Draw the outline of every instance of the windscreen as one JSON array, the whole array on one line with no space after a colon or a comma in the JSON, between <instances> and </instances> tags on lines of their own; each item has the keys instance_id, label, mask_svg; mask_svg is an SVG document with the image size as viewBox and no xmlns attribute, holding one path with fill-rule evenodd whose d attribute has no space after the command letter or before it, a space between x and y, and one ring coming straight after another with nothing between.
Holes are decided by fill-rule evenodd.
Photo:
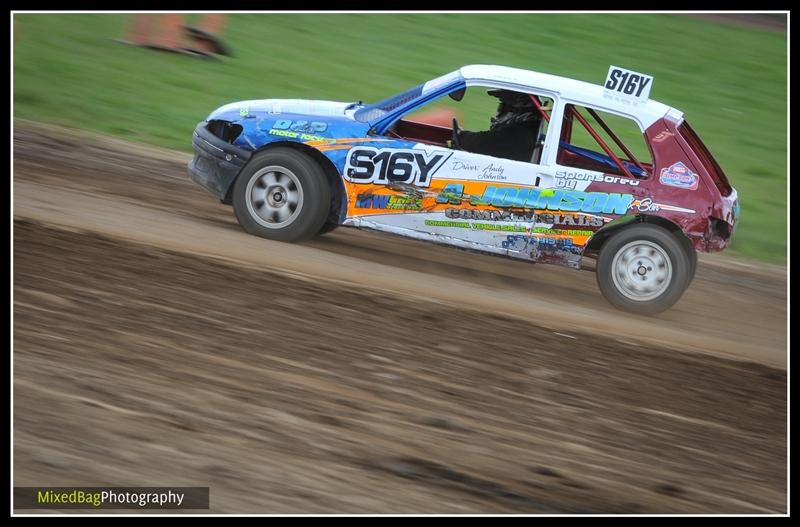
<instances>
[{"instance_id":1,"label":"windscreen","mask_svg":"<svg viewBox=\"0 0 800 527\"><path fill-rule=\"evenodd\" d=\"M459 71L455 71L414 87L401 93L373 104L368 105L360 109L354 114L354 118L360 122L372 122L379 119L388 113L400 107L410 103L418 98L429 94L437 90L463 79Z\"/></svg>"},{"instance_id":2,"label":"windscreen","mask_svg":"<svg viewBox=\"0 0 800 527\"><path fill-rule=\"evenodd\" d=\"M360 109L356 112L354 116L357 121L364 122L370 122L378 119L387 113L397 108L414 100L422 94L423 85L421 84L404 92Z\"/></svg>"}]
</instances>

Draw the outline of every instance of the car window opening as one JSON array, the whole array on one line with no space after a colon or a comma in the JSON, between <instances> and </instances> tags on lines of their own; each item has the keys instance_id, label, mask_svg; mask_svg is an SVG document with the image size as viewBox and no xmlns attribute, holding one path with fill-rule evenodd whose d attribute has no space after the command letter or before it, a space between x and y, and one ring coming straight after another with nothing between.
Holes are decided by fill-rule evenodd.
<instances>
[{"instance_id":1,"label":"car window opening","mask_svg":"<svg viewBox=\"0 0 800 527\"><path fill-rule=\"evenodd\" d=\"M472 153L536 164L540 163L549 119L547 112L552 109L552 99L504 89L491 89L486 93L497 100L495 114L489 120L488 130L473 131L460 128L463 123L451 123L452 115L445 109L426 114L425 110L397 120L385 132L386 136L438 146L447 147ZM465 89L461 88L450 94L451 99L459 102L463 98Z\"/></svg>"},{"instance_id":2,"label":"car window opening","mask_svg":"<svg viewBox=\"0 0 800 527\"><path fill-rule=\"evenodd\" d=\"M559 144L557 162L561 165L592 170L624 176L633 179L640 179L648 177L652 172L652 164L640 160L620 137L606 122L596 110L587 107L583 108L607 135L624 156L617 154L583 114L582 115L576 106L570 104L566 106ZM573 133L576 129L573 124L576 120L593 141L604 153L598 152L586 147L577 145ZM637 135L644 139L637 127Z\"/></svg>"}]
</instances>

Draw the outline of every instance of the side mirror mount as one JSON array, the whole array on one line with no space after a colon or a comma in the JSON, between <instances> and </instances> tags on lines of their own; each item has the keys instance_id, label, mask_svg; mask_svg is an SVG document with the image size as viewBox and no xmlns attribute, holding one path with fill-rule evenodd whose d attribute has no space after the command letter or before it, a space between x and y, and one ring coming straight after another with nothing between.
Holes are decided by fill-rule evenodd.
<instances>
[{"instance_id":1,"label":"side mirror mount","mask_svg":"<svg viewBox=\"0 0 800 527\"><path fill-rule=\"evenodd\" d=\"M466 91L466 87L462 88L462 89L449 93L448 96L452 99L456 101L460 101L462 100L464 96Z\"/></svg>"}]
</instances>

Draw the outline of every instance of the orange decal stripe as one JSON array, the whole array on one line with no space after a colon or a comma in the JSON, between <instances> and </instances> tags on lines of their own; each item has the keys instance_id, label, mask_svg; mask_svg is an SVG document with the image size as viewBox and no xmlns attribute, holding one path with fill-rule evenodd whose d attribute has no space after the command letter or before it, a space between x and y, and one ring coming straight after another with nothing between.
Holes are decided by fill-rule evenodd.
<instances>
[{"instance_id":1,"label":"orange decal stripe","mask_svg":"<svg viewBox=\"0 0 800 527\"><path fill-rule=\"evenodd\" d=\"M372 142L390 141L392 139L380 138L365 138L346 138L330 139L310 141L303 143L312 146L322 146L341 143L349 143Z\"/></svg>"},{"instance_id":2,"label":"orange decal stripe","mask_svg":"<svg viewBox=\"0 0 800 527\"><path fill-rule=\"evenodd\" d=\"M338 150L341 149L347 149L351 147L351 145L328 145L324 146L320 146L316 148L320 151Z\"/></svg>"}]
</instances>

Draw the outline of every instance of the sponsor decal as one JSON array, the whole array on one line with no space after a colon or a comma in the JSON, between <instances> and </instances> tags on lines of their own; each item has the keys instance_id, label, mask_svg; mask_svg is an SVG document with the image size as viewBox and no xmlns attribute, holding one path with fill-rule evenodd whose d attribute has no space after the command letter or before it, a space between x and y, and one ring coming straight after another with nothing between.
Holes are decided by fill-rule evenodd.
<instances>
[{"instance_id":1,"label":"sponsor decal","mask_svg":"<svg viewBox=\"0 0 800 527\"><path fill-rule=\"evenodd\" d=\"M573 246L573 241L568 238L537 237L537 242L542 246L551 246L555 248L560 248Z\"/></svg>"},{"instance_id":2,"label":"sponsor decal","mask_svg":"<svg viewBox=\"0 0 800 527\"><path fill-rule=\"evenodd\" d=\"M502 248L518 252L530 251L529 246L533 246L533 240L529 237L516 235L512 235L507 237L507 239L501 243Z\"/></svg>"},{"instance_id":3,"label":"sponsor decal","mask_svg":"<svg viewBox=\"0 0 800 527\"><path fill-rule=\"evenodd\" d=\"M573 229L554 229L550 228L536 227L531 231L535 234L545 234L561 236L577 236L588 237L593 235L594 231L587 230Z\"/></svg>"},{"instance_id":4,"label":"sponsor decal","mask_svg":"<svg viewBox=\"0 0 800 527\"><path fill-rule=\"evenodd\" d=\"M240 108L239 109L239 113L240 117L245 118L247 118L249 115L249 108L247 107L242 107Z\"/></svg>"},{"instance_id":5,"label":"sponsor decal","mask_svg":"<svg viewBox=\"0 0 800 527\"><path fill-rule=\"evenodd\" d=\"M506 210L489 210L467 209L451 208L444 211L447 218L486 221L521 222L576 226L601 227L606 223L603 217L586 214L568 214L524 212L514 212Z\"/></svg>"},{"instance_id":6,"label":"sponsor decal","mask_svg":"<svg viewBox=\"0 0 800 527\"><path fill-rule=\"evenodd\" d=\"M440 190L425 189L406 182L385 182L388 189L402 193L403 201L390 202L389 198L373 196L368 193L358 194L356 208L380 208L367 200L373 197L379 200L386 199L386 203L394 203L396 209L421 210L427 207L412 208L425 197L434 198L436 204L461 205L465 203L477 207L494 207L500 209L524 209L520 210L477 210L455 207L444 210L447 218L485 221L538 223L582 227L600 227L613 218L598 215L626 215L631 210L642 212L670 211L694 214L696 210L655 202L649 197L636 199L630 194L542 189L534 187L498 187L490 185L485 187L481 195L464 193L464 183L450 183Z\"/></svg>"},{"instance_id":7,"label":"sponsor decal","mask_svg":"<svg viewBox=\"0 0 800 527\"><path fill-rule=\"evenodd\" d=\"M326 138L312 134L296 132L292 131L275 129L274 128L269 130L268 134L277 136L303 140L306 141L325 141Z\"/></svg>"},{"instance_id":8,"label":"sponsor decal","mask_svg":"<svg viewBox=\"0 0 800 527\"><path fill-rule=\"evenodd\" d=\"M595 233L589 230L573 229L555 229L543 227L536 227L532 228L521 225L506 225L494 223L488 223L442 220L425 220L425 225L435 227L460 228L473 230L515 232L521 232L530 233L534 235L569 236L578 236L587 237L591 236Z\"/></svg>"},{"instance_id":9,"label":"sponsor decal","mask_svg":"<svg viewBox=\"0 0 800 527\"><path fill-rule=\"evenodd\" d=\"M422 209L422 200L420 196L412 196L380 194L359 194L357 197L355 207L365 209L409 210L418 211Z\"/></svg>"},{"instance_id":10,"label":"sponsor decal","mask_svg":"<svg viewBox=\"0 0 800 527\"><path fill-rule=\"evenodd\" d=\"M641 181L597 173L589 173L573 171L557 171L554 180L557 188L562 188L574 190L579 181L600 182L633 186L638 186Z\"/></svg>"},{"instance_id":11,"label":"sponsor decal","mask_svg":"<svg viewBox=\"0 0 800 527\"><path fill-rule=\"evenodd\" d=\"M517 232L528 232L528 227L517 225L507 225L492 223L475 223L458 221L438 220L425 220L424 225L434 227L461 228L473 230L494 231Z\"/></svg>"},{"instance_id":12,"label":"sponsor decal","mask_svg":"<svg viewBox=\"0 0 800 527\"><path fill-rule=\"evenodd\" d=\"M286 130L298 132L317 133L322 133L327 130L328 124L324 122L311 122L304 120L299 120L279 119L273 124L272 128L278 130Z\"/></svg>"},{"instance_id":13,"label":"sponsor decal","mask_svg":"<svg viewBox=\"0 0 800 527\"><path fill-rule=\"evenodd\" d=\"M664 204L653 202L652 198L642 198L644 199L634 200L631 203L630 208L642 212L656 212L662 210L689 213L695 213L695 210Z\"/></svg>"},{"instance_id":14,"label":"sponsor decal","mask_svg":"<svg viewBox=\"0 0 800 527\"><path fill-rule=\"evenodd\" d=\"M566 238L557 238L542 236L535 236L509 235L501 244L502 248L518 252L536 252L536 249L543 252L562 251L566 251L573 254L579 254L582 246L575 245L572 239Z\"/></svg>"},{"instance_id":15,"label":"sponsor decal","mask_svg":"<svg viewBox=\"0 0 800 527\"><path fill-rule=\"evenodd\" d=\"M684 163L680 161L661 170L659 180L661 184L681 188L688 190L694 190L698 188L699 182L699 176L691 171Z\"/></svg>"},{"instance_id":16,"label":"sponsor decal","mask_svg":"<svg viewBox=\"0 0 800 527\"><path fill-rule=\"evenodd\" d=\"M655 142L660 143L673 136L673 135L675 135L668 131L661 131L653 138L653 142Z\"/></svg>"},{"instance_id":17,"label":"sponsor decal","mask_svg":"<svg viewBox=\"0 0 800 527\"><path fill-rule=\"evenodd\" d=\"M595 192L573 191L557 189L543 189L527 187L503 187L487 186L481 196L468 196L470 204L476 206L492 206L500 208L516 208L550 210L572 212L600 213L609 214L626 214L634 197L630 194ZM461 204L464 195L464 184L448 184L437 199L437 203Z\"/></svg>"},{"instance_id":18,"label":"sponsor decal","mask_svg":"<svg viewBox=\"0 0 800 527\"><path fill-rule=\"evenodd\" d=\"M348 153L346 158L343 177L350 182L360 184L376 184L380 185L401 184L411 184L421 187L429 186L431 178L441 167L452 154L445 152L430 152L423 150L387 148L381 149L363 146L351 149Z\"/></svg>"}]
</instances>

